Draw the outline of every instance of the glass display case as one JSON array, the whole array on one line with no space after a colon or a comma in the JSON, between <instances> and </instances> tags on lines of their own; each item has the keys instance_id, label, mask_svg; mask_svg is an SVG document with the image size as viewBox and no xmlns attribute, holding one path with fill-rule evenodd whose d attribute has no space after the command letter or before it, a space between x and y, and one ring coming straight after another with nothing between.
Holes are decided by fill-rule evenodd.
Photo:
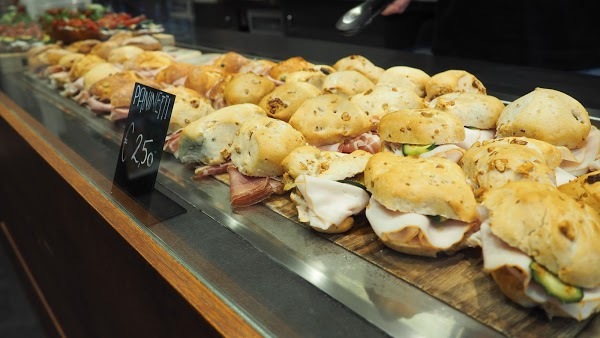
<instances>
[{"instance_id":1,"label":"glass display case","mask_svg":"<svg viewBox=\"0 0 600 338\"><path fill-rule=\"evenodd\" d=\"M92 114L88 109L61 95L46 82L29 73L1 74L0 110L2 137L11 147L2 156L4 175L20 179L9 180L1 191L5 198L35 196L30 200L11 200L4 205L19 206L0 212L4 233L13 238L13 247L23 258L22 262L59 332L67 335L89 333L120 334L138 325L161 328L162 335L214 332L228 336L370 337L385 336L419 337L582 336L596 332L594 320L582 322L557 318L549 321L541 311L523 309L505 300L481 268L481 258L477 250L467 250L456 255L433 258L410 257L391 251L376 240L367 227L358 227L352 236L320 234L298 222L286 197L275 197L262 204L233 211L229 203L229 187L220 179L193 180L193 170L164 152L155 189L185 210L181 213L157 223L143 222L144 213L134 201L113 187L112 181L125 126ZM380 66L409 65L433 74L444 69L465 69L475 74L486 84L489 93L509 102L538 86L561 90L580 100L588 109L596 126L599 117L600 99L594 92L600 86L600 79L584 75L441 58L358 46L270 36L262 37L235 32L210 30L197 32L179 45L211 53L235 50L246 55L280 60L298 55L315 62L332 64L345 55L362 54ZM63 189L82 202L89 214L81 214L58 197ZM27 210L40 215L55 227L37 225L29 229ZM65 304L75 303L88 310L76 314L60 305L61 297L79 296L84 298L64 300ZM159 307L145 325L132 314L144 306L148 312ZM57 177L56 181L22 177L40 170ZM127 267L140 266L139 280L128 279ZM100 319L94 308L113 308L114 314ZM38 205L40 197L54 207L53 211ZM143 287L145 277L157 280ZM69 279L57 275L71 270ZM99 329L107 321L118 323ZM85 324L73 324L78 316ZM94 284L99 275L104 283ZM73 221L79 225L61 227ZM37 159L29 161L26 152ZM83 271L86 278L74 276Z\"/></svg>"}]
</instances>

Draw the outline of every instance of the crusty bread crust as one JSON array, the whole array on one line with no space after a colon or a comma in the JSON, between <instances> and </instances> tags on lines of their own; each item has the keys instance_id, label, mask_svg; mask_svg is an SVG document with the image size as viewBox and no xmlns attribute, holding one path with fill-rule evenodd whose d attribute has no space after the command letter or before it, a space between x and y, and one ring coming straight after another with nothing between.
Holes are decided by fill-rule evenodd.
<instances>
[{"instance_id":1,"label":"crusty bread crust","mask_svg":"<svg viewBox=\"0 0 600 338\"><path fill-rule=\"evenodd\" d=\"M287 122L305 100L318 96L320 94L320 90L312 84L304 82L287 82L277 87L263 97L258 104L262 108L265 110L270 117L276 118Z\"/></svg>"},{"instance_id":2,"label":"crusty bread crust","mask_svg":"<svg viewBox=\"0 0 600 338\"><path fill-rule=\"evenodd\" d=\"M303 135L286 122L268 117L260 117L245 122L240 128L233 140L231 158L232 162L241 173L250 176L266 177L283 175L284 169L281 163L284 158L293 150L306 144L306 142Z\"/></svg>"},{"instance_id":3,"label":"crusty bread crust","mask_svg":"<svg viewBox=\"0 0 600 338\"><path fill-rule=\"evenodd\" d=\"M426 85L426 101L430 101L441 95L454 92L470 92L486 94L486 87L472 74L463 70L449 70L433 75Z\"/></svg>"},{"instance_id":4,"label":"crusty bread crust","mask_svg":"<svg viewBox=\"0 0 600 338\"><path fill-rule=\"evenodd\" d=\"M483 204L489 211L490 228L492 233L511 246L524 252L556 275L565 283L583 287L596 287L600 285L600 270L595 267L600 266L600 215L589 206L578 202L551 185L527 181L509 182L501 188L492 190L486 195Z\"/></svg>"},{"instance_id":5,"label":"crusty bread crust","mask_svg":"<svg viewBox=\"0 0 600 338\"><path fill-rule=\"evenodd\" d=\"M444 158L434 157L428 158L400 157L387 152L374 154L369 160L364 173L366 186L376 200L390 210L405 212L412 212L427 215L438 215L470 223L477 220L475 198L462 170L456 163Z\"/></svg>"},{"instance_id":6,"label":"crusty bread crust","mask_svg":"<svg viewBox=\"0 0 600 338\"><path fill-rule=\"evenodd\" d=\"M201 65L195 67L188 75L185 82L184 86L195 90L203 95L207 95L208 91L220 82L224 80L226 76L225 72L219 68L211 65Z\"/></svg>"},{"instance_id":7,"label":"crusty bread crust","mask_svg":"<svg viewBox=\"0 0 600 338\"><path fill-rule=\"evenodd\" d=\"M384 116L379 123L377 129L382 140L389 142L424 145L429 144L442 144L455 143L463 141L465 137L465 133L464 128L461 122L457 117L450 113L430 108L424 108L420 109L406 109L390 113Z\"/></svg>"},{"instance_id":8,"label":"crusty bread crust","mask_svg":"<svg viewBox=\"0 0 600 338\"><path fill-rule=\"evenodd\" d=\"M142 78L133 71L124 71L109 76L102 79L93 84L90 88L89 91L91 95L102 101L106 101L110 99L114 91L118 90L119 88L127 83L134 82L139 82Z\"/></svg>"},{"instance_id":9,"label":"crusty bread crust","mask_svg":"<svg viewBox=\"0 0 600 338\"><path fill-rule=\"evenodd\" d=\"M275 88L275 83L264 76L252 73L236 74L232 78L224 87L224 94L225 102L229 105L235 104L250 103L258 105L261 99Z\"/></svg>"},{"instance_id":10,"label":"crusty bread crust","mask_svg":"<svg viewBox=\"0 0 600 338\"><path fill-rule=\"evenodd\" d=\"M377 83L379 77L383 74L384 70L383 68L376 66L369 60L363 56L359 55L351 55L341 59L336 62L333 66L337 71L352 70L359 72L365 76L374 83Z\"/></svg>"},{"instance_id":11,"label":"crusty bread crust","mask_svg":"<svg viewBox=\"0 0 600 338\"><path fill-rule=\"evenodd\" d=\"M81 58L80 58L74 62L70 70L70 79L73 81L82 76L88 71L95 65L99 63L105 62L103 59L95 55L88 54Z\"/></svg>"},{"instance_id":12,"label":"crusty bread crust","mask_svg":"<svg viewBox=\"0 0 600 338\"><path fill-rule=\"evenodd\" d=\"M370 130L372 123L369 116L352 103L344 96L333 94L324 94L304 101L290 119L289 123L303 134L309 144L317 146L328 145L337 143L349 138L358 136Z\"/></svg>"},{"instance_id":13,"label":"crusty bread crust","mask_svg":"<svg viewBox=\"0 0 600 338\"><path fill-rule=\"evenodd\" d=\"M482 143L476 143L469 149L465 153L459 162L475 192L476 197L480 198L488 191L502 186L511 181L535 181L554 186L556 185L556 178L553 169L560 164L561 155L559 149L545 142L522 137L518 138L508 138L489 140Z\"/></svg>"},{"instance_id":14,"label":"crusty bread crust","mask_svg":"<svg viewBox=\"0 0 600 338\"><path fill-rule=\"evenodd\" d=\"M164 52L160 51L144 51L133 58L128 60L124 65L124 69L129 70L134 70L138 71L143 70L160 69L166 67L170 65L174 62L173 58L168 54Z\"/></svg>"},{"instance_id":15,"label":"crusty bread crust","mask_svg":"<svg viewBox=\"0 0 600 338\"><path fill-rule=\"evenodd\" d=\"M349 97L366 91L373 88L375 85L369 78L357 71L353 70L344 70L340 71L337 71L330 74L325 78L322 85L322 89L324 93L330 93L349 96Z\"/></svg>"},{"instance_id":16,"label":"crusty bread crust","mask_svg":"<svg viewBox=\"0 0 600 338\"><path fill-rule=\"evenodd\" d=\"M352 96L350 100L363 110L367 115L380 118L391 112L406 109L415 109L424 108L424 104L422 99L415 92L409 88L403 87L396 87L384 85L377 85L377 86L362 93Z\"/></svg>"},{"instance_id":17,"label":"crusty bread crust","mask_svg":"<svg viewBox=\"0 0 600 338\"><path fill-rule=\"evenodd\" d=\"M195 66L191 64L179 62L177 62L170 65L163 69L155 76L155 80L160 83L172 84L176 81L180 79L185 78L194 70Z\"/></svg>"},{"instance_id":18,"label":"crusty bread crust","mask_svg":"<svg viewBox=\"0 0 600 338\"><path fill-rule=\"evenodd\" d=\"M382 73L378 80L377 85L386 85L394 87L405 87L412 90L421 97L425 97L425 89L426 83L432 78L426 73L420 69L404 66L395 66L390 68L389 68Z\"/></svg>"},{"instance_id":19,"label":"crusty bread crust","mask_svg":"<svg viewBox=\"0 0 600 338\"><path fill-rule=\"evenodd\" d=\"M437 97L429 103L429 107L449 112L457 116L462 122L464 126L472 127L480 129L495 129L497 120L505 105L496 97L479 93L449 93Z\"/></svg>"},{"instance_id":20,"label":"crusty bread crust","mask_svg":"<svg viewBox=\"0 0 600 338\"><path fill-rule=\"evenodd\" d=\"M312 64L301 57L297 56L282 61L273 66L269 72L269 76L277 80L286 81L286 75L293 72L307 69L311 68Z\"/></svg>"},{"instance_id":21,"label":"crusty bread crust","mask_svg":"<svg viewBox=\"0 0 600 338\"><path fill-rule=\"evenodd\" d=\"M595 210L600 211L600 171L595 171L582 176L581 176L574 180L558 187L560 191L570 196L576 200L587 204Z\"/></svg>"},{"instance_id":22,"label":"crusty bread crust","mask_svg":"<svg viewBox=\"0 0 600 338\"><path fill-rule=\"evenodd\" d=\"M185 127L191 123L215 111L209 100L199 93L191 89L184 87L173 87L166 88L165 91L176 96L169 124L168 131L170 133L174 132L181 128Z\"/></svg>"},{"instance_id":23,"label":"crusty bread crust","mask_svg":"<svg viewBox=\"0 0 600 338\"><path fill-rule=\"evenodd\" d=\"M524 136L545 141L557 146L564 146L570 149L580 148L583 144L592 128L587 110L575 99L564 93L549 89L538 88L507 105L500 115L497 124L497 137L514 136Z\"/></svg>"}]
</instances>

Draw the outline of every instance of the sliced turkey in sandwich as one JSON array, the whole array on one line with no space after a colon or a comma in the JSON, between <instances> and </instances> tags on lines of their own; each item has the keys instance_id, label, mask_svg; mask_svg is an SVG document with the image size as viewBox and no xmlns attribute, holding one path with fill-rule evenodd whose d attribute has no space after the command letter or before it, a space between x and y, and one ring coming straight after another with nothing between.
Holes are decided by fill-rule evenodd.
<instances>
[{"instance_id":1,"label":"sliced turkey in sandwich","mask_svg":"<svg viewBox=\"0 0 600 338\"><path fill-rule=\"evenodd\" d=\"M533 307L538 306L544 309L549 316L571 317L581 321L600 310L600 256L600 215L589 206L578 202L552 186L536 182L519 181L509 183L488 193L480 208L482 248L485 271L489 272L501 290L508 298L524 307Z\"/></svg>"},{"instance_id":2,"label":"sliced turkey in sandwich","mask_svg":"<svg viewBox=\"0 0 600 338\"><path fill-rule=\"evenodd\" d=\"M286 172L283 176L284 190L293 190L289 196L297 208L299 221L307 223L316 231L330 233L338 233L348 231L355 224L352 216L362 212L369 201L369 196L364 186L362 174L368 161L372 154L361 150L357 150L349 154L327 151L322 151L312 146L304 146L295 149L283 159L282 164Z\"/></svg>"},{"instance_id":3,"label":"sliced turkey in sandwich","mask_svg":"<svg viewBox=\"0 0 600 338\"><path fill-rule=\"evenodd\" d=\"M476 245L471 243L470 236L479 229L475 198L462 170L456 163L444 158L420 158L407 156L403 157L387 152L382 152L372 156L368 162L364 173L365 185L372 195L365 212L368 220L375 233L385 245L397 251L409 254L434 257L443 252L449 254L466 247Z\"/></svg>"}]
</instances>

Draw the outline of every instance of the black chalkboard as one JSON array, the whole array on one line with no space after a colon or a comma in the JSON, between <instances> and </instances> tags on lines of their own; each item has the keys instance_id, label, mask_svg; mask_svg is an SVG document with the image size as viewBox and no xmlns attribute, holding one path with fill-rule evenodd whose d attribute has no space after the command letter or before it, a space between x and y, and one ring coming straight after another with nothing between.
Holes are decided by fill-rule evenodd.
<instances>
[{"instance_id":1,"label":"black chalkboard","mask_svg":"<svg viewBox=\"0 0 600 338\"><path fill-rule=\"evenodd\" d=\"M116 166L113 183L132 197L153 217L140 216L141 219L153 219L158 221L186 211L174 202L170 203L168 198L155 189L155 185L166 136L176 96L136 82L134 89Z\"/></svg>"}]
</instances>

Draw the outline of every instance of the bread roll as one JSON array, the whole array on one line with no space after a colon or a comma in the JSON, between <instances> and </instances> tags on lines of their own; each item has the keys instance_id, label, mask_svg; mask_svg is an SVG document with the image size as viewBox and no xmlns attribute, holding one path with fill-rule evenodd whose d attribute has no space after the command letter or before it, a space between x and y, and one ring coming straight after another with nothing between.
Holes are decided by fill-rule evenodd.
<instances>
[{"instance_id":1,"label":"bread roll","mask_svg":"<svg viewBox=\"0 0 600 338\"><path fill-rule=\"evenodd\" d=\"M87 72L83 75L84 85L84 89L89 90L92 85L101 80L111 75L121 72L121 70L112 64L107 62L103 62L95 65Z\"/></svg>"},{"instance_id":2,"label":"bread roll","mask_svg":"<svg viewBox=\"0 0 600 338\"><path fill-rule=\"evenodd\" d=\"M122 46L132 46L137 47L143 50L150 51L158 51L162 50L162 46L159 40L150 35L137 35L139 36L134 36L123 40L121 43Z\"/></svg>"},{"instance_id":3,"label":"bread roll","mask_svg":"<svg viewBox=\"0 0 600 338\"><path fill-rule=\"evenodd\" d=\"M369 60L363 56L359 55L351 55L341 59L336 62L333 66L337 71L352 70L359 72L365 76L375 84L384 72L383 68L376 66Z\"/></svg>"},{"instance_id":4,"label":"bread roll","mask_svg":"<svg viewBox=\"0 0 600 338\"><path fill-rule=\"evenodd\" d=\"M360 108L368 115L374 117L376 116L380 118L391 112L406 109L413 109L424 108L424 104L422 99L415 92L408 88L404 87L399 87L383 86L377 85L377 86L362 93L357 94L351 97L350 101L357 105Z\"/></svg>"},{"instance_id":5,"label":"bread roll","mask_svg":"<svg viewBox=\"0 0 600 338\"><path fill-rule=\"evenodd\" d=\"M469 127L473 127L479 129L495 129L498 118L505 106L498 98L492 96L479 93L449 93L437 97L429 103L429 107L449 112L455 115L461 120L463 125Z\"/></svg>"},{"instance_id":6,"label":"bread roll","mask_svg":"<svg viewBox=\"0 0 600 338\"><path fill-rule=\"evenodd\" d=\"M538 88L507 105L498 118L497 127L497 137L514 136L522 136L542 140L557 146L564 146L570 149L580 148L584 143L591 129L591 124L587 110L575 99L564 93L549 89Z\"/></svg>"},{"instance_id":7,"label":"bread roll","mask_svg":"<svg viewBox=\"0 0 600 338\"><path fill-rule=\"evenodd\" d=\"M275 84L265 76L259 75L252 73L246 73L244 74L237 74L224 86L224 97L225 101L228 105L246 103L258 104L263 97L269 93L275 88Z\"/></svg>"},{"instance_id":8,"label":"bread roll","mask_svg":"<svg viewBox=\"0 0 600 338\"><path fill-rule=\"evenodd\" d=\"M251 119L255 119L259 117L266 116L266 112L261 108L253 104L240 104L226 107L218 110L191 123L183 129L180 137L179 156L180 160L184 163L201 163L209 165L221 164L229 160L232 150L232 145L234 137L243 123Z\"/></svg>"},{"instance_id":9,"label":"bread roll","mask_svg":"<svg viewBox=\"0 0 600 338\"><path fill-rule=\"evenodd\" d=\"M132 71L125 71L113 74L98 81L93 84L89 89L90 94L99 100L104 102L109 101L114 92L120 88L124 85L128 83L140 82L142 78Z\"/></svg>"},{"instance_id":10,"label":"bread roll","mask_svg":"<svg viewBox=\"0 0 600 338\"><path fill-rule=\"evenodd\" d=\"M297 57L293 57L280 62L273 66L269 72L269 76L277 80L282 81L286 81L287 74L297 71L305 70L309 68L313 65L303 58L298 56Z\"/></svg>"},{"instance_id":11,"label":"bread roll","mask_svg":"<svg viewBox=\"0 0 600 338\"><path fill-rule=\"evenodd\" d=\"M432 78L426 73L420 69L404 66L397 66L386 69L381 75L378 80L377 85L385 85L395 87L404 87L409 88L421 97L425 97L425 91L426 83Z\"/></svg>"},{"instance_id":12,"label":"bread roll","mask_svg":"<svg viewBox=\"0 0 600 338\"><path fill-rule=\"evenodd\" d=\"M210 65L201 65L195 67L188 75L185 81L185 86L194 90L204 95L207 95L207 92L225 78L225 72L220 68Z\"/></svg>"},{"instance_id":13,"label":"bread roll","mask_svg":"<svg viewBox=\"0 0 600 338\"><path fill-rule=\"evenodd\" d=\"M464 127L459 119L455 116L449 113L434 109L428 108L421 109L409 109L393 112L383 116L377 127L378 133L383 141L398 143L420 145L457 143L463 141L465 137Z\"/></svg>"},{"instance_id":14,"label":"bread roll","mask_svg":"<svg viewBox=\"0 0 600 338\"><path fill-rule=\"evenodd\" d=\"M287 82L275 88L261 99L258 105L265 110L270 117L276 118L287 122L305 100L318 96L320 94L320 90L311 84L303 82Z\"/></svg>"},{"instance_id":15,"label":"bread roll","mask_svg":"<svg viewBox=\"0 0 600 338\"><path fill-rule=\"evenodd\" d=\"M88 55L94 55L99 57L103 59L103 60L107 60L109 55L111 51L121 46L119 42L111 40L108 40L95 45L91 50Z\"/></svg>"},{"instance_id":16,"label":"bread roll","mask_svg":"<svg viewBox=\"0 0 600 338\"><path fill-rule=\"evenodd\" d=\"M168 131L170 133L174 132L207 115L215 111L214 110L209 100L199 93L191 89L183 87L170 87L163 90L176 96L169 124Z\"/></svg>"},{"instance_id":17,"label":"bread roll","mask_svg":"<svg viewBox=\"0 0 600 338\"><path fill-rule=\"evenodd\" d=\"M309 144L317 146L328 145L338 143L346 139L356 137L370 130L372 123L368 115L355 105L349 101L346 97L334 94L326 94L305 100L291 117L289 123L303 134Z\"/></svg>"},{"instance_id":18,"label":"bread roll","mask_svg":"<svg viewBox=\"0 0 600 338\"><path fill-rule=\"evenodd\" d=\"M454 92L468 92L486 94L486 87L472 74L463 70L447 70L447 71L436 74L426 83L426 101L430 101L441 95Z\"/></svg>"},{"instance_id":19,"label":"bread roll","mask_svg":"<svg viewBox=\"0 0 600 338\"><path fill-rule=\"evenodd\" d=\"M70 70L70 76L71 82L82 76L90 70L94 65L105 62L105 60L95 55L88 54L81 58L80 58L74 62Z\"/></svg>"},{"instance_id":20,"label":"bread roll","mask_svg":"<svg viewBox=\"0 0 600 338\"><path fill-rule=\"evenodd\" d=\"M322 87L323 92L328 93L345 95L349 97L366 91L374 87L374 83L361 73L353 70L347 70L343 71L337 71L332 73L325 78Z\"/></svg>"},{"instance_id":21,"label":"bread roll","mask_svg":"<svg viewBox=\"0 0 600 338\"><path fill-rule=\"evenodd\" d=\"M600 171L595 171L579 177L577 179L557 187L560 191L570 196L580 202L587 204L595 210L600 212Z\"/></svg>"},{"instance_id":22,"label":"bread roll","mask_svg":"<svg viewBox=\"0 0 600 338\"><path fill-rule=\"evenodd\" d=\"M600 216L590 206L579 203L554 187L536 182L521 181L509 183L487 194L482 205L489 210L489 225L492 233L512 247L516 248L528 255L558 277L562 281L568 284L584 287L595 287L600 285L600 270L593 268L600 265L600 247L598 243L600 236Z\"/></svg>"},{"instance_id":23,"label":"bread roll","mask_svg":"<svg viewBox=\"0 0 600 338\"><path fill-rule=\"evenodd\" d=\"M124 64L130 60L134 59L139 55L145 51L139 47L133 46L122 46L124 47L119 47L112 50L108 53L107 58L108 62L116 64Z\"/></svg>"},{"instance_id":24,"label":"bread roll","mask_svg":"<svg viewBox=\"0 0 600 338\"><path fill-rule=\"evenodd\" d=\"M476 201L472 191L461 168L455 163L444 158L433 157L429 158L401 157L387 152L383 152L372 155L367 164L364 173L365 185L377 201L389 210L422 214L427 215L437 215L469 223L477 220Z\"/></svg>"},{"instance_id":25,"label":"bread roll","mask_svg":"<svg viewBox=\"0 0 600 338\"><path fill-rule=\"evenodd\" d=\"M235 52L229 52L220 56L213 61L212 65L222 70L226 73L236 73L246 64L250 61L245 57Z\"/></svg>"},{"instance_id":26,"label":"bread roll","mask_svg":"<svg viewBox=\"0 0 600 338\"><path fill-rule=\"evenodd\" d=\"M326 67L321 70L310 68L311 69L302 70L289 73L286 76L286 83L301 82L305 82L313 85L320 90L323 88L323 84L326 77L333 72L331 72Z\"/></svg>"},{"instance_id":27,"label":"bread roll","mask_svg":"<svg viewBox=\"0 0 600 338\"><path fill-rule=\"evenodd\" d=\"M239 73L253 73L259 75L267 76L269 73L272 67L276 65L276 63L272 61L264 59L258 59L256 60L251 60L247 63L246 63L239 69Z\"/></svg>"},{"instance_id":28,"label":"bread roll","mask_svg":"<svg viewBox=\"0 0 600 338\"><path fill-rule=\"evenodd\" d=\"M284 158L294 149L307 144L302 134L287 123L283 121L267 117L259 117L259 118L247 121L242 125L233 140L233 150L231 157L232 162L241 173L250 176L266 177L283 175L284 169L281 163Z\"/></svg>"},{"instance_id":29,"label":"bread roll","mask_svg":"<svg viewBox=\"0 0 600 338\"><path fill-rule=\"evenodd\" d=\"M65 47L65 49L70 51L72 52L86 54L90 53L93 47L100 43L101 43L101 41L96 39L85 39L87 40L82 40L74 42L71 44Z\"/></svg>"}]
</instances>

